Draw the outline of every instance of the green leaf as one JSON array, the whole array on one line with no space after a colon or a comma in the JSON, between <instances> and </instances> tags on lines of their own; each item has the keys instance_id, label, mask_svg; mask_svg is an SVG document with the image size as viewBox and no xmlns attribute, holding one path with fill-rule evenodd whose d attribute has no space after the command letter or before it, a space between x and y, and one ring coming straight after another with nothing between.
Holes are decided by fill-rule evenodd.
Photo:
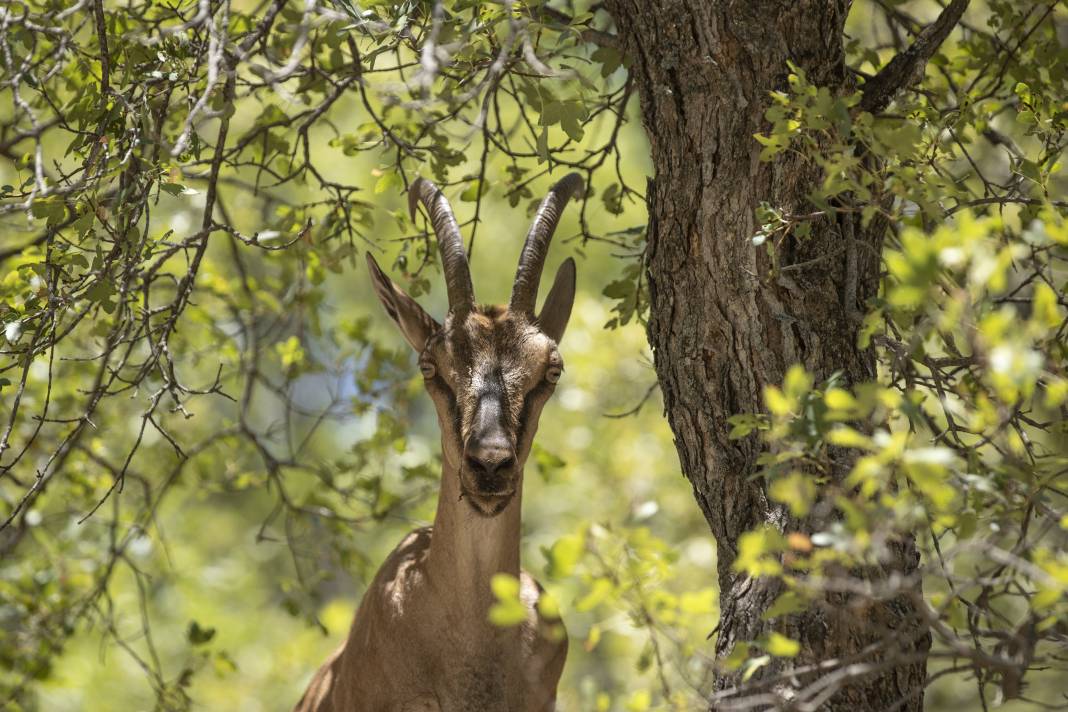
<instances>
[{"instance_id":1,"label":"green leaf","mask_svg":"<svg viewBox=\"0 0 1068 712\"><path fill-rule=\"evenodd\" d=\"M485 193L488 186L481 179L475 179L469 183L469 184L461 194L460 199L466 202L475 202Z\"/></svg>"},{"instance_id":2,"label":"green leaf","mask_svg":"<svg viewBox=\"0 0 1068 712\"><path fill-rule=\"evenodd\" d=\"M580 599L575 604L575 610L580 613L592 611L596 607L610 598L615 590L615 586L610 579L602 577L594 580L587 594Z\"/></svg>"},{"instance_id":3,"label":"green leaf","mask_svg":"<svg viewBox=\"0 0 1068 712\"><path fill-rule=\"evenodd\" d=\"M1061 316L1059 312L1056 293L1044 282L1040 282L1035 286L1032 298L1032 320L1037 324L1047 329L1055 329L1061 324Z\"/></svg>"},{"instance_id":4,"label":"green leaf","mask_svg":"<svg viewBox=\"0 0 1068 712\"><path fill-rule=\"evenodd\" d=\"M534 443L531 450L535 464L538 469L539 473L545 481L550 481L566 464L564 460L555 454L545 448L538 443Z\"/></svg>"},{"instance_id":5,"label":"green leaf","mask_svg":"<svg viewBox=\"0 0 1068 712\"><path fill-rule=\"evenodd\" d=\"M216 633L216 629L212 627L202 628L198 622L196 620L191 621L187 630L187 639L193 646L198 646L206 644L212 640Z\"/></svg>"},{"instance_id":6,"label":"green leaf","mask_svg":"<svg viewBox=\"0 0 1068 712\"><path fill-rule=\"evenodd\" d=\"M48 197L34 200L31 206L32 215L36 218L41 219L45 219L48 225L56 225L62 222L66 216L66 207L61 196L50 196Z\"/></svg>"},{"instance_id":7,"label":"green leaf","mask_svg":"<svg viewBox=\"0 0 1068 712\"><path fill-rule=\"evenodd\" d=\"M767 385L764 390L764 400L768 409L773 415L782 416L790 414L796 406L794 402L787 398L783 392L777 387L772 385Z\"/></svg>"},{"instance_id":8,"label":"green leaf","mask_svg":"<svg viewBox=\"0 0 1068 712\"><path fill-rule=\"evenodd\" d=\"M553 578L562 578L570 575L583 555L585 546L585 538L580 534L571 534L559 538L546 553L548 561L547 572Z\"/></svg>"},{"instance_id":9,"label":"green leaf","mask_svg":"<svg viewBox=\"0 0 1068 712\"><path fill-rule=\"evenodd\" d=\"M520 582L515 576L505 573L496 573L491 579L491 590L497 601L491 605L488 615L489 621L498 627L510 627L523 623L526 619L528 614L526 608L520 599Z\"/></svg>"},{"instance_id":10,"label":"green leaf","mask_svg":"<svg viewBox=\"0 0 1068 712\"><path fill-rule=\"evenodd\" d=\"M288 124L289 118L286 113L276 105L272 103L265 106L254 122L254 126L261 127L283 124Z\"/></svg>"},{"instance_id":11,"label":"green leaf","mask_svg":"<svg viewBox=\"0 0 1068 712\"><path fill-rule=\"evenodd\" d=\"M826 438L829 443L843 447L850 447L871 450L877 449L871 438L850 427L844 426L840 426L833 429L827 434Z\"/></svg>"},{"instance_id":12,"label":"green leaf","mask_svg":"<svg viewBox=\"0 0 1068 712\"><path fill-rule=\"evenodd\" d=\"M580 121L576 118L572 116L566 116L563 120L561 124L566 134L573 140L578 142L582 141L585 135L584 129Z\"/></svg>"},{"instance_id":13,"label":"green leaf","mask_svg":"<svg viewBox=\"0 0 1068 712\"><path fill-rule=\"evenodd\" d=\"M768 420L764 415L742 414L738 415L730 416L727 421L732 427L729 433L730 439L739 439L747 436L754 431L765 430L769 427Z\"/></svg>"},{"instance_id":14,"label":"green leaf","mask_svg":"<svg viewBox=\"0 0 1068 712\"><path fill-rule=\"evenodd\" d=\"M601 46L591 55L590 59L602 65L600 73L602 78L606 78L615 72L622 64L623 57L621 53L613 48Z\"/></svg>"},{"instance_id":15,"label":"green leaf","mask_svg":"<svg viewBox=\"0 0 1068 712\"><path fill-rule=\"evenodd\" d=\"M771 656L765 655L749 659L745 661L742 666L742 678L743 682L750 680L760 669L771 662Z\"/></svg>"},{"instance_id":16,"label":"green leaf","mask_svg":"<svg viewBox=\"0 0 1068 712\"><path fill-rule=\"evenodd\" d=\"M750 647L748 643L742 642L738 642L727 657L722 660L723 665L730 670L737 670L745 663L748 658L750 651Z\"/></svg>"},{"instance_id":17,"label":"green leaf","mask_svg":"<svg viewBox=\"0 0 1068 712\"><path fill-rule=\"evenodd\" d=\"M548 131L548 127L543 127L542 131L538 134L536 151L538 155L538 164L540 165L549 161Z\"/></svg>"},{"instance_id":18,"label":"green leaf","mask_svg":"<svg viewBox=\"0 0 1068 712\"><path fill-rule=\"evenodd\" d=\"M797 517L805 517L810 510L815 500L817 492L817 487L811 476L795 471L784 477L778 478L772 481L769 486L769 495L773 500L788 506L792 514Z\"/></svg>"},{"instance_id":19,"label":"green leaf","mask_svg":"<svg viewBox=\"0 0 1068 712\"><path fill-rule=\"evenodd\" d=\"M806 394L813 388L813 379L802 366L795 364L789 368L784 380L783 389L787 396L792 399L797 399Z\"/></svg>"},{"instance_id":20,"label":"green leaf","mask_svg":"<svg viewBox=\"0 0 1068 712\"><path fill-rule=\"evenodd\" d=\"M651 708L652 702L652 697L650 691L642 689L632 693L627 702L625 708L626 712L645 712Z\"/></svg>"},{"instance_id":21,"label":"green leaf","mask_svg":"<svg viewBox=\"0 0 1068 712\"><path fill-rule=\"evenodd\" d=\"M769 576L777 575L782 571L782 567L778 559L778 555L783 549L785 542L781 534L770 527L763 528L746 532L739 537L738 548L738 553L731 567L736 571L743 572L752 577Z\"/></svg>"},{"instance_id":22,"label":"green leaf","mask_svg":"<svg viewBox=\"0 0 1068 712\"><path fill-rule=\"evenodd\" d=\"M776 632L771 632L767 641L765 648L770 654L776 657L795 657L800 651L800 643L797 641L784 636Z\"/></svg>"},{"instance_id":23,"label":"green leaf","mask_svg":"<svg viewBox=\"0 0 1068 712\"><path fill-rule=\"evenodd\" d=\"M780 595L771 606L761 616L763 620L769 621L779 617L797 613L807 609L808 604L800 595L793 591L788 590Z\"/></svg>"},{"instance_id":24,"label":"green leaf","mask_svg":"<svg viewBox=\"0 0 1068 712\"><path fill-rule=\"evenodd\" d=\"M857 403L852 394L845 390L837 388L830 388L824 395L824 400L828 408L835 410L850 411L857 407Z\"/></svg>"},{"instance_id":25,"label":"green leaf","mask_svg":"<svg viewBox=\"0 0 1068 712\"><path fill-rule=\"evenodd\" d=\"M561 618L559 603L553 595L547 592L542 592L539 596L537 603L537 611L546 619L553 620Z\"/></svg>"},{"instance_id":26,"label":"green leaf","mask_svg":"<svg viewBox=\"0 0 1068 712\"><path fill-rule=\"evenodd\" d=\"M399 174L394 171L390 170L383 173L376 182L374 186L373 192L377 195L392 191L398 191L403 187L403 182Z\"/></svg>"}]
</instances>

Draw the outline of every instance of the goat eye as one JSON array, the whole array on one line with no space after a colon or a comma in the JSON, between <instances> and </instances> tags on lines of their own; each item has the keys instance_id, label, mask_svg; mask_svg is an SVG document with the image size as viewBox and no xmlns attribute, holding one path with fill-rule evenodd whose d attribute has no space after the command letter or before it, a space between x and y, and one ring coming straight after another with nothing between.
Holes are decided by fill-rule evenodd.
<instances>
[{"instance_id":1,"label":"goat eye","mask_svg":"<svg viewBox=\"0 0 1068 712\"><path fill-rule=\"evenodd\" d=\"M550 365L546 372L545 377L546 381L552 384L556 384L559 380L562 374L563 370L562 366L553 364L555 365Z\"/></svg>"},{"instance_id":2,"label":"goat eye","mask_svg":"<svg viewBox=\"0 0 1068 712\"><path fill-rule=\"evenodd\" d=\"M420 362L420 369L424 379L428 380L432 378L436 375L436 367L434 363L426 361Z\"/></svg>"}]
</instances>

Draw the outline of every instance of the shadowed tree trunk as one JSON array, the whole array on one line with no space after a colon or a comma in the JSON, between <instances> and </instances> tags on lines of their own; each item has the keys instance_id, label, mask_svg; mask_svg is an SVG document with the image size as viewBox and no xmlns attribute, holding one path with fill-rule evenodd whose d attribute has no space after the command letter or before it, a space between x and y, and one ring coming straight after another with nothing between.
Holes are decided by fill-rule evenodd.
<instances>
[{"instance_id":1,"label":"shadowed tree trunk","mask_svg":"<svg viewBox=\"0 0 1068 712\"><path fill-rule=\"evenodd\" d=\"M836 251L838 255L768 281L769 259L750 240L758 229L755 211L763 201L794 215L814 210L806 198L820 177L814 168L785 151L770 162L761 162L754 134L764 130L770 91L787 89L788 60L805 70L811 82L841 93L856 89L844 62L843 28L849 6L847 0L742 1L609 0L641 99L643 119L649 136L656 177L650 185L647 269L651 303L649 338L682 466L718 544L721 617L716 648L717 658L728 656L739 641L755 640L769 628L761 617L782 590L778 581L748 578L731 570L740 534L766 523L782 531L810 529L766 496L763 482L751 478L761 447L757 438L730 440L728 416L763 411L762 388L780 382L790 364L801 363L820 381L839 371L850 384L875 377L874 354L857 346L859 315L878 287L882 223L861 232L830 218L815 223L807 239L787 238L780 253L780 265L798 264ZM861 608L837 593L775 628L802 642L800 655L764 666L755 678L760 689L749 694L750 709L774 708L817 680L826 685L812 710L922 710L929 636L908 596ZM967 2L952 2L953 11L928 41L878 77L878 95L865 95L865 107L880 110L915 74L959 18ZM914 543L906 540L896 547L893 560L865 575L875 579L914 572L919 562ZM817 674L782 676L782 670L836 660ZM721 691L740 684L738 674L724 672L716 683ZM842 477L853 463L841 455L835 475ZM715 709L732 709L732 697L712 703ZM845 234L862 243L845 250Z\"/></svg>"}]
</instances>

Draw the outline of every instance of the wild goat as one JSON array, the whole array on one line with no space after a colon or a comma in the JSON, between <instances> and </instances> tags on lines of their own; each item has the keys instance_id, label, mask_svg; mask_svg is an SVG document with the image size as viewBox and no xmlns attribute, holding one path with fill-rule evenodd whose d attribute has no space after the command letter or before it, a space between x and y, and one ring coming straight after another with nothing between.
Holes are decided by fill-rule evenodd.
<instances>
[{"instance_id":1,"label":"wild goat","mask_svg":"<svg viewBox=\"0 0 1068 712\"><path fill-rule=\"evenodd\" d=\"M426 389L435 404L441 433L443 468L434 526L410 532L382 565L360 604L348 638L316 674L295 712L542 712L553 709L568 643L536 609L541 586L518 565L523 471L542 411L564 370L558 346L570 316L575 293L575 264L570 258L563 263L540 312L535 315L536 295L549 244L566 202L583 183L577 174L570 174L553 186L539 209L524 243L509 306L477 306L460 231L448 201L435 185L419 178L409 190L409 210L414 220L418 202L424 204L436 234L448 293L449 313L441 325L385 275L369 252L367 259L374 288L386 311L417 354ZM517 627L496 627L487 618L494 599L489 582L497 572L517 576L528 618Z\"/></svg>"}]
</instances>

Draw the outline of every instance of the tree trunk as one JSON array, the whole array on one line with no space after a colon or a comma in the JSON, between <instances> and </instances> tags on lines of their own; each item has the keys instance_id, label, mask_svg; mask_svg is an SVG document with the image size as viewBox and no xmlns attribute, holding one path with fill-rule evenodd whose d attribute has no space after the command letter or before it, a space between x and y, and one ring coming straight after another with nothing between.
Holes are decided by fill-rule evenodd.
<instances>
[{"instance_id":1,"label":"tree trunk","mask_svg":"<svg viewBox=\"0 0 1068 712\"><path fill-rule=\"evenodd\" d=\"M721 0L609 0L639 93L644 123L649 136L656 177L650 184L647 271L651 305L649 338L682 466L718 544L721 616L716 658L728 656L738 642L758 639L769 627L761 616L782 590L778 581L748 578L731 570L740 534L766 523L783 531L807 529L766 496L764 483L751 477L762 448L757 438L730 440L730 415L763 411L762 388L780 382L790 364L801 363L820 380L840 371L849 383L872 380L876 374L873 353L857 348L857 315L877 289L882 227L856 232L857 246L843 250L843 226L831 219L816 223L806 239L787 238L779 255L780 265L796 264L836 251L838 255L768 281L769 259L750 239L757 231L756 210L763 201L795 215L814 210L806 199L820 175L788 152L763 163L753 134L764 130L770 91L787 89L788 60L805 69L810 81L838 92L855 89L844 64L843 31L849 0ZM801 654L763 667L754 679L765 702L755 709L786 707L785 701L819 678L825 685L811 710L922 710L929 637L906 596L861 608L844 596L830 597L775 629L801 641ZM894 560L869 576L914 572L919 559L912 541L900 544ZM831 660L839 661L816 675L781 676L785 664L795 668ZM738 675L725 670L717 680L718 690L739 686ZM731 709L733 697L712 703L715 709ZM848 472L851 462L842 455L838 475ZM873 643L879 648L873 656L864 650ZM844 663L870 664L845 669Z\"/></svg>"}]
</instances>

